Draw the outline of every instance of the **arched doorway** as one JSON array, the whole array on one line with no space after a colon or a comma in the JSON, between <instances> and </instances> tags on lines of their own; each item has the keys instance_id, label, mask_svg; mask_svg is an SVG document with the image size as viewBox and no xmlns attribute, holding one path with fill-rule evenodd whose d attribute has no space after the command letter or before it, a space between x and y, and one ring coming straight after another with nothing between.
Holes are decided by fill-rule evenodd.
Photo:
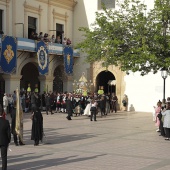
<instances>
[{"instance_id":1,"label":"arched doorway","mask_svg":"<svg viewBox=\"0 0 170 170\"><path fill-rule=\"evenodd\" d=\"M21 72L22 77L20 81L20 89L22 89L27 90L28 86L28 84L32 85L29 87L31 87L31 91L34 91L36 83L37 85L38 83L38 88L40 92L40 83L38 78L39 74L38 69L35 64L31 63L26 64L22 69Z\"/></svg>"},{"instance_id":2,"label":"arched doorway","mask_svg":"<svg viewBox=\"0 0 170 170\"><path fill-rule=\"evenodd\" d=\"M63 77L64 71L64 67L60 66L59 66L55 69L54 73L54 77L55 77L53 81L53 91L58 92L56 93L60 92L58 93L63 92L63 79L64 75Z\"/></svg>"},{"instance_id":3,"label":"arched doorway","mask_svg":"<svg viewBox=\"0 0 170 170\"><path fill-rule=\"evenodd\" d=\"M110 86L108 84L109 80L115 80L115 76L109 71L103 71L99 73L96 78L96 91L100 90L99 89L99 86L103 86L104 87L103 91L104 89L104 93L115 93L116 89L114 85Z\"/></svg>"}]
</instances>

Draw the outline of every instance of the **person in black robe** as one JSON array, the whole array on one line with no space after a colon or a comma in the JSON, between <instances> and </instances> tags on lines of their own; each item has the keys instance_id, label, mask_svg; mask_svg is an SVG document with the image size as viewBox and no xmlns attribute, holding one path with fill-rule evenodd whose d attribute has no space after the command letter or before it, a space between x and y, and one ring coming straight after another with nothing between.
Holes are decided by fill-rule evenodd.
<instances>
[{"instance_id":1,"label":"person in black robe","mask_svg":"<svg viewBox=\"0 0 170 170\"><path fill-rule=\"evenodd\" d=\"M39 145L39 141L42 141L43 137L43 117L41 112L39 108L37 106L36 108L33 112L32 117L32 125L31 136L31 140L34 140L34 146L38 146Z\"/></svg>"}]
</instances>

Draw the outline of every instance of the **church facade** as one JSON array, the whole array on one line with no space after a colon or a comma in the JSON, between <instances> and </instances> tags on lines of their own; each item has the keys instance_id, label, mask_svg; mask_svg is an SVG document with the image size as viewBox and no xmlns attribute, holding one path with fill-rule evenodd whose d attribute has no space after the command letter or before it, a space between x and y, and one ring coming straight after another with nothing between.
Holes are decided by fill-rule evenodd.
<instances>
[{"instance_id":1,"label":"church facade","mask_svg":"<svg viewBox=\"0 0 170 170\"><path fill-rule=\"evenodd\" d=\"M0 78L0 85L1 101L4 92L11 94L17 88L27 90L29 86L33 90L38 87L39 92L48 91L54 91L61 92L74 90L75 82L79 82L80 76L84 75L89 83L91 91L96 92L98 91L100 87L103 87L105 93L116 93L118 100L118 105L119 109L122 109L122 100L125 93L128 97L128 110L135 111L144 111L149 112L153 110L152 106L156 104L157 101L162 99L163 87L163 82L160 73L154 75L151 73L148 75L143 77L138 73L131 73L128 75L114 66L109 66L107 69L99 62L91 64L85 62L86 55L73 48L75 45L82 40L82 35L78 30L79 27L89 27L95 21L95 12L101 9L101 4L102 2L106 3L107 7L114 9L116 5L115 1L109 0L39 0L0 0L0 30L3 30L4 34L15 39L16 39L16 60L14 72L5 72L1 69ZM39 56L37 56L37 48L38 41L31 38L33 32L39 35L40 32L48 34L49 41L45 42L44 47L47 51L48 55L48 70L46 74L40 74L39 65ZM68 45L72 51L72 55L66 54L67 63L64 54L65 45L63 45L64 39L65 37L71 39L71 45ZM0 41L1 57L2 55L4 39L0 35ZM68 61L72 61L72 72L67 72ZM52 35L54 35L55 39L60 39L60 42L52 42ZM153 2L149 1L147 5L151 8L153 7ZM166 97L170 94L170 90L166 88ZM166 80L166 87L170 84L168 77ZM73 60L69 60L71 55ZM114 82L113 84L108 82Z\"/></svg>"}]
</instances>

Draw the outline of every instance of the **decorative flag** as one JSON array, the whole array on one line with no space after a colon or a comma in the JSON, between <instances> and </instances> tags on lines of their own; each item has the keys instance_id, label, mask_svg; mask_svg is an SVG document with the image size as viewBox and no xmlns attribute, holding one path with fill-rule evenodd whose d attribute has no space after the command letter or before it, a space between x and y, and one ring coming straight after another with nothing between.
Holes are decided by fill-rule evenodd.
<instances>
[{"instance_id":1,"label":"decorative flag","mask_svg":"<svg viewBox=\"0 0 170 170\"><path fill-rule=\"evenodd\" d=\"M17 134L20 138L22 143L23 143L23 110L21 104L20 97L19 93L20 93L18 89L16 89L16 123L15 130Z\"/></svg>"},{"instance_id":2,"label":"decorative flag","mask_svg":"<svg viewBox=\"0 0 170 170\"><path fill-rule=\"evenodd\" d=\"M14 73L16 71L17 63L17 39L14 37L8 36L4 36L1 38L2 46L1 50L0 65L0 71L4 73L9 74Z\"/></svg>"},{"instance_id":3,"label":"decorative flag","mask_svg":"<svg viewBox=\"0 0 170 170\"><path fill-rule=\"evenodd\" d=\"M64 60L65 72L68 74L72 74L73 72L73 51L72 47L68 46L66 46L66 48L65 46L63 50Z\"/></svg>"},{"instance_id":4,"label":"decorative flag","mask_svg":"<svg viewBox=\"0 0 170 170\"><path fill-rule=\"evenodd\" d=\"M42 75L44 75L48 73L48 67L49 63L48 54L47 46L46 46L45 42L41 41L37 43L37 49L38 65L39 73Z\"/></svg>"}]
</instances>

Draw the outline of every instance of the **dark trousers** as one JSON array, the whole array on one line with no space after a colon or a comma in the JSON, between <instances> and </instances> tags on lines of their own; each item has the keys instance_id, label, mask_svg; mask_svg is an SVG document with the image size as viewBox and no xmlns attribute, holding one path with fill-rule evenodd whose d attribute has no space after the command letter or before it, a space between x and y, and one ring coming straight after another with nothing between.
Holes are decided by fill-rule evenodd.
<instances>
[{"instance_id":1,"label":"dark trousers","mask_svg":"<svg viewBox=\"0 0 170 170\"><path fill-rule=\"evenodd\" d=\"M165 136L165 130L164 129L162 120L160 120L160 124L159 129L161 131L161 135L164 136Z\"/></svg>"},{"instance_id":2,"label":"dark trousers","mask_svg":"<svg viewBox=\"0 0 170 170\"><path fill-rule=\"evenodd\" d=\"M116 102L112 102L111 107L113 113L114 110L116 114L117 111Z\"/></svg>"},{"instance_id":3,"label":"dark trousers","mask_svg":"<svg viewBox=\"0 0 170 170\"><path fill-rule=\"evenodd\" d=\"M96 121L96 111L91 111L91 117L90 117L92 122L93 118L94 116L94 121Z\"/></svg>"},{"instance_id":4,"label":"dark trousers","mask_svg":"<svg viewBox=\"0 0 170 170\"><path fill-rule=\"evenodd\" d=\"M13 134L14 143L17 144L18 144L18 137L19 139L19 144L23 143L22 142L20 138L20 137L17 136L17 134Z\"/></svg>"},{"instance_id":5,"label":"dark trousers","mask_svg":"<svg viewBox=\"0 0 170 170\"><path fill-rule=\"evenodd\" d=\"M106 115L105 110L105 108L100 108L101 112L101 116L104 115Z\"/></svg>"},{"instance_id":6,"label":"dark trousers","mask_svg":"<svg viewBox=\"0 0 170 170\"><path fill-rule=\"evenodd\" d=\"M169 138L170 138L170 128L165 128L166 137Z\"/></svg>"},{"instance_id":7,"label":"dark trousers","mask_svg":"<svg viewBox=\"0 0 170 170\"><path fill-rule=\"evenodd\" d=\"M72 110L67 110L67 115L68 113L67 119L71 119L72 114Z\"/></svg>"},{"instance_id":8,"label":"dark trousers","mask_svg":"<svg viewBox=\"0 0 170 170\"><path fill-rule=\"evenodd\" d=\"M52 110L51 105L46 105L46 113L47 115L49 110L50 111L52 115Z\"/></svg>"},{"instance_id":9,"label":"dark trousers","mask_svg":"<svg viewBox=\"0 0 170 170\"><path fill-rule=\"evenodd\" d=\"M7 170L7 150L8 146L2 146L4 145L0 146L1 150L2 166L2 170Z\"/></svg>"}]
</instances>

